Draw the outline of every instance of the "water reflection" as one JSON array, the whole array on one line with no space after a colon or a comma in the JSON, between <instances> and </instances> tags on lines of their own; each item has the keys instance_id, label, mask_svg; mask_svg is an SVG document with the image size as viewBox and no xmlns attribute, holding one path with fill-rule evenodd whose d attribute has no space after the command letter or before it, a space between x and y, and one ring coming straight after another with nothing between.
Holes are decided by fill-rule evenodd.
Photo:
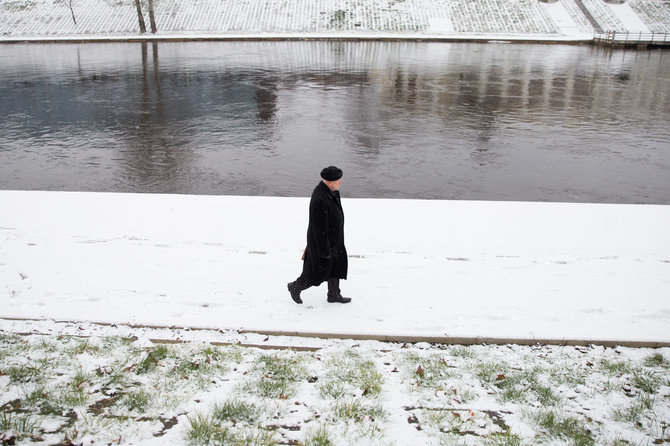
<instances>
[{"instance_id":1,"label":"water reflection","mask_svg":"<svg viewBox=\"0 0 670 446\"><path fill-rule=\"evenodd\" d=\"M306 195L321 165L337 164L345 168L347 196L666 203L670 202L670 138L666 129L670 121L670 65L662 52L607 51L588 47L556 46L346 42L195 43L52 45L15 45L0 47L0 188L9 189L105 190L112 191L286 195Z\"/></svg>"}]
</instances>

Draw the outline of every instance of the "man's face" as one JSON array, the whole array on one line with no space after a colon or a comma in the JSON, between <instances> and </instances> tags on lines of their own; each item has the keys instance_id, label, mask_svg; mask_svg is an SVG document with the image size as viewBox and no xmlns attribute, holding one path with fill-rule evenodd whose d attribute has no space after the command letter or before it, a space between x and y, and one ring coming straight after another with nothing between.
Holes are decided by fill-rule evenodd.
<instances>
[{"instance_id":1,"label":"man's face","mask_svg":"<svg viewBox=\"0 0 670 446\"><path fill-rule=\"evenodd\" d=\"M328 186L331 191L334 191L339 190L340 187L342 182L342 179L337 179L339 180L331 181L324 180L324 183Z\"/></svg>"}]
</instances>

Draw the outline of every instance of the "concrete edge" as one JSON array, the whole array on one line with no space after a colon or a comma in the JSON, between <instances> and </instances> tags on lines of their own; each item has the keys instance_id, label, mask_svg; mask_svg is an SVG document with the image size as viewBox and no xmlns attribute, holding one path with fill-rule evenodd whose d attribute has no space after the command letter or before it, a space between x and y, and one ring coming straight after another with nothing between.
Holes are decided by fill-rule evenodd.
<instances>
[{"instance_id":1,"label":"concrete edge","mask_svg":"<svg viewBox=\"0 0 670 446\"><path fill-rule=\"evenodd\" d=\"M533 345L580 346L596 345L606 347L657 348L670 347L670 341L642 341L620 340L586 339L517 338L491 337L425 336L397 335L324 333L254 330L241 329L237 331L242 334L251 333L269 336L284 336L333 339L371 340L383 342L404 343L412 344L424 342L434 344L457 345L480 345L484 344L495 345L506 345L511 344L532 346Z\"/></svg>"},{"instance_id":2,"label":"concrete edge","mask_svg":"<svg viewBox=\"0 0 670 446\"><path fill-rule=\"evenodd\" d=\"M17 321L68 323L87 323L100 326L126 326L130 328L165 329L181 329L195 331L215 331L219 332L232 331L242 334L255 334L267 336L278 336L304 338L349 340L415 344L424 343L451 345L505 345L512 344L529 346L536 345L577 346L588 346L592 345L608 347L653 348L651 349L670 347L670 341L650 340L637 341L629 340L579 339L524 338L448 336L426 336L349 333L334 333L249 329L236 329L232 328L139 324L65 320L33 318L7 317L0 316L0 320ZM224 343L213 341L211 345L237 345L269 349L305 349L312 351L320 349L314 347L265 345L230 343ZM149 339L155 343L176 343L192 341L176 341L164 339Z\"/></svg>"}]
</instances>

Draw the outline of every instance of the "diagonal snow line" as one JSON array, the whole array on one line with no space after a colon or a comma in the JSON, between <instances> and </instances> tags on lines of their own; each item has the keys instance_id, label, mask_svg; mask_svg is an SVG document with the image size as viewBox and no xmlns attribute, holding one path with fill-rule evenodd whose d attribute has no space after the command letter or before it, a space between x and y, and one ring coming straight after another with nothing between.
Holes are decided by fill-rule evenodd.
<instances>
[{"instance_id":1,"label":"diagonal snow line","mask_svg":"<svg viewBox=\"0 0 670 446\"><path fill-rule=\"evenodd\" d=\"M422 343L453 345L506 345L510 344L531 346L535 345L582 346L596 345L606 347L655 348L670 347L670 341L640 341L596 339L574 339L526 338L433 336L395 335L351 333L333 333L267 330L259 329L239 329L216 327L138 324L75 320L57 320L42 318L31 318L9 317L0 316L0 320L13 321L66 323L85 323L107 327L126 327L136 329L157 329L199 331L228 332L240 334L248 334L331 340L375 341L393 343L405 343L409 344ZM286 346L248 344L241 342L227 342L211 341L211 345L237 345L249 347L287 349L300 349L304 348L318 350L320 347ZM170 343L193 342L189 340L172 340L161 338L149 339L156 343Z\"/></svg>"}]
</instances>

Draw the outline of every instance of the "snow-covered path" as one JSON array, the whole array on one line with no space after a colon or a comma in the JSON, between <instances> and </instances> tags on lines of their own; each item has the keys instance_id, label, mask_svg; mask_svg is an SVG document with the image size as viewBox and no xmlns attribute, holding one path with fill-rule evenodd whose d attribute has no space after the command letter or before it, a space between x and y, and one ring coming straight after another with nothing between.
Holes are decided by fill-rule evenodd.
<instances>
[{"instance_id":1,"label":"snow-covered path","mask_svg":"<svg viewBox=\"0 0 670 446\"><path fill-rule=\"evenodd\" d=\"M344 191L347 244L350 256L350 277L342 286L344 294L354 298L352 305L332 305L325 301L325 286L306 290L302 307L292 303L285 285L299 274L306 227L308 198L291 198L0 191L0 317L20 317L243 329L391 335L670 341L670 206L401 200L347 199Z\"/></svg>"}]
</instances>

